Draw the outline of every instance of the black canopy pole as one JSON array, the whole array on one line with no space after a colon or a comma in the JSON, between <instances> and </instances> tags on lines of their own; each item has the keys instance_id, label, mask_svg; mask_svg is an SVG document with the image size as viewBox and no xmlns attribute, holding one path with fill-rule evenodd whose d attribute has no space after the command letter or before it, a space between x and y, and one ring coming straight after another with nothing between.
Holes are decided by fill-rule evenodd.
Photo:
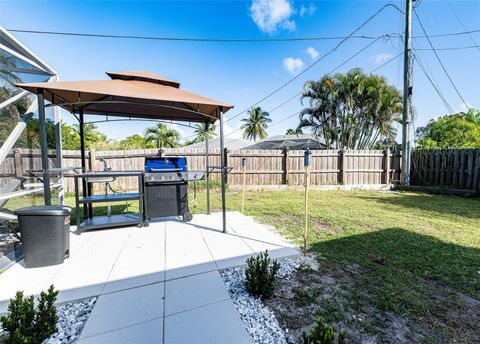
<instances>
[{"instance_id":1,"label":"black canopy pole","mask_svg":"<svg viewBox=\"0 0 480 344\"><path fill-rule=\"evenodd\" d=\"M205 162L206 168L205 166L206 172L205 176L206 178L206 191L207 205L206 214L210 216L210 186L209 165L209 136L208 131L210 123L207 119L206 124L206 130L205 149L206 153L205 158Z\"/></svg>"},{"instance_id":2,"label":"black canopy pole","mask_svg":"<svg viewBox=\"0 0 480 344\"><path fill-rule=\"evenodd\" d=\"M45 117L45 105L43 91L37 94L38 107L39 121L40 141L41 155L42 171L44 191L44 201L45 205L51 205L50 175L49 173L48 158L48 149L46 128Z\"/></svg>"},{"instance_id":3,"label":"black canopy pole","mask_svg":"<svg viewBox=\"0 0 480 344\"><path fill-rule=\"evenodd\" d=\"M225 164L224 145L224 131L223 112L223 108L220 112L220 144L221 166L221 189L222 211L222 225L223 225L222 229L223 233L226 233L226 205L225 194L226 168Z\"/></svg>"},{"instance_id":4,"label":"black canopy pole","mask_svg":"<svg viewBox=\"0 0 480 344\"><path fill-rule=\"evenodd\" d=\"M79 129L80 143L81 163L82 173L86 173L86 166L85 147L84 124L84 115L83 110L79 110ZM85 178L82 178L82 196L85 197L87 196L87 187ZM85 202L83 206L84 210L84 219L86 219L88 214L87 209L87 205Z\"/></svg>"}]
</instances>

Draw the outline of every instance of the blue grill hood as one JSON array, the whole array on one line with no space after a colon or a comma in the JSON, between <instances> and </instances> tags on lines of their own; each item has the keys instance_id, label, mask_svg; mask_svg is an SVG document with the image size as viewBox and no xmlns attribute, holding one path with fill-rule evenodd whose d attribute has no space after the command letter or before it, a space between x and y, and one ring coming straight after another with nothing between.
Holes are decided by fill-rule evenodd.
<instances>
[{"instance_id":1,"label":"blue grill hood","mask_svg":"<svg viewBox=\"0 0 480 344\"><path fill-rule=\"evenodd\" d=\"M187 172L187 162L186 157L146 157L145 160L145 172L153 173L157 172L157 173L178 171L179 172Z\"/></svg>"}]
</instances>

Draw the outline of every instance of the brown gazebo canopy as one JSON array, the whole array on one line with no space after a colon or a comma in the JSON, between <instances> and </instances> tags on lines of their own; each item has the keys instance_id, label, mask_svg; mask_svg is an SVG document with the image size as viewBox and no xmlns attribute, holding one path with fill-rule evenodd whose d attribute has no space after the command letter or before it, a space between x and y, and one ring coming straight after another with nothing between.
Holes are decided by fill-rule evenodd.
<instances>
[{"instance_id":1,"label":"brown gazebo canopy","mask_svg":"<svg viewBox=\"0 0 480 344\"><path fill-rule=\"evenodd\" d=\"M51 204L47 141L45 123L45 99L53 105L59 106L74 114L78 114L82 160L82 169L86 168L85 154L84 125L84 114L95 115L124 117L131 119L137 118L157 120L163 120L210 123L220 120L220 142L222 153L224 148L223 141L223 113L232 108L233 106L180 89L180 83L168 79L153 73L144 71L132 71L128 72L113 72L107 73L111 80L49 82L20 84L16 86L37 94L40 128L40 136L45 204ZM224 154L221 155L223 230L226 231L225 208L225 180L226 170L224 158ZM208 136L207 134L206 147L207 197L207 214L210 209L209 199L208 162ZM83 182L84 195L87 185Z\"/></svg>"},{"instance_id":2,"label":"brown gazebo canopy","mask_svg":"<svg viewBox=\"0 0 480 344\"><path fill-rule=\"evenodd\" d=\"M232 106L179 88L179 83L150 72L139 71L135 72L115 72L107 73L112 80L50 82L19 84L17 86L37 94L43 94L44 99L73 113L81 111L85 114L108 115L124 117L186 121L193 122L213 122L219 119L219 113L228 111Z\"/></svg>"}]
</instances>

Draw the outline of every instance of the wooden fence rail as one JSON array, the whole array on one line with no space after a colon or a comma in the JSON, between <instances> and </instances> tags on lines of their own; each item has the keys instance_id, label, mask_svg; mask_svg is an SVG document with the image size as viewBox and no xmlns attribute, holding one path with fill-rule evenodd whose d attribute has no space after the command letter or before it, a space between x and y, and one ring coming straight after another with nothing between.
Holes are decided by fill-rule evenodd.
<instances>
[{"instance_id":1,"label":"wooden fence rail","mask_svg":"<svg viewBox=\"0 0 480 344\"><path fill-rule=\"evenodd\" d=\"M400 167L400 152L373 150L313 150L312 155L311 176L310 181L311 185L351 185L355 186L388 184L399 179ZM304 185L304 173L303 160L304 150L233 150L225 152L227 166L234 168L227 176L227 182L231 185L238 185L242 183L242 158L247 158L246 177L246 185ZM89 151L87 155L87 163L88 169L99 171L105 169L105 164L113 170L143 170L145 156L158 156L161 151L154 149L147 150L113 151ZM40 150L20 149L14 149L0 167L0 184L13 176L26 176L26 170L41 170ZM205 150L187 150L181 149L163 149L163 156L174 156L183 155L187 157L188 166L190 170L205 170ZM63 167L80 167L80 151L63 151ZM130 190L136 186L134 179L124 178L119 178L111 186L118 189ZM210 152L210 166L220 166L220 152L217 148ZM70 193L73 189L72 171L66 174L66 191ZM55 151L50 151L49 156L51 166L55 167ZM212 176L212 180L219 180L218 169Z\"/></svg>"}]
</instances>

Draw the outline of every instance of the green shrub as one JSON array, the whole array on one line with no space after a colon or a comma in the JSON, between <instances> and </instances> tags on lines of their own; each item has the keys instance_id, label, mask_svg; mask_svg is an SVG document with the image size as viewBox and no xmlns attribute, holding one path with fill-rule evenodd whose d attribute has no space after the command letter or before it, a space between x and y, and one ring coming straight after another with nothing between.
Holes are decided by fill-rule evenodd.
<instances>
[{"instance_id":1,"label":"green shrub","mask_svg":"<svg viewBox=\"0 0 480 344\"><path fill-rule=\"evenodd\" d=\"M309 334L302 332L301 344L341 344L345 343L345 334L342 332L340 332L336 339L335 333L332 326L326 324L323 317L319 316L316 321L315 326L311 330Z\"/></svg>"},{"instance_id":2,"label":"green shrub","mask_svg":"<svg viewBox=\"0 0 480 344\"><path fill-rule=\"evenodd\" d=\"M265 299L269 298L273 295L275 286L275 277L281 265L276 261L272 262L268 255L268 251L265 251L254 257L247 258L247 266L245 272L246 279L245 282L245 286L247 290L251 295Z\"/></svg>"},{"instance_id":3,"label":"green shrub","mask_svg":"<svg viewBox=\"0 0 480 344\"><path fill-rule=\"evenodd\" d=\"M3 339L4 344L36 344L42 342L56 332L56 325L58 318L54 304L58 293L52 284L46 293L42 291L38 300L38 306L35 308L33 295L25 299L22 291L17 292L15 298L10 300L8 310L8 315L0 318L1 325L7 334Z\"/></svg>"}]
</instances>

